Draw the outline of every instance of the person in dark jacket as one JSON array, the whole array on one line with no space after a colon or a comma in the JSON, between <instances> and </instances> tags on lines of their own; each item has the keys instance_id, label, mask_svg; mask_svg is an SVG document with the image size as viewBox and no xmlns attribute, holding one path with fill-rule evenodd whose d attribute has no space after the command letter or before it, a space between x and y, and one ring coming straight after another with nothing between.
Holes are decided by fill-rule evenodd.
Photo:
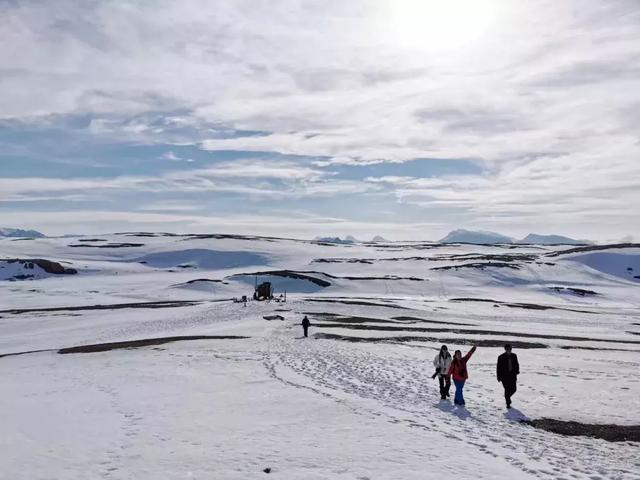
<instances>
[{"instance_id":1,"label":"person in dark jacket","mask_svg":"<svg viewBox=\"0 0 640 480\"><path fill-rule=\"evenodd\" d=\"M497 364L497 380L503 384L507 409L511 408L511 398L515 393L517 389L517 376L519 373L519 365L517 356L514 352L513 354L511 345L507 344L504 346L505 352L498 357Z\"/></svg>"},{"instance_id":2,"label":"person in dark jacket","mask_svg":"<svg viewBox=\"0 0 640 480\"><path fill-rule=\"evenodd\" d=\"M307 316L305 315L301 323L302 327L303 327L304 337L308 337L308 330L310 323L310 322Z\"/></svg>"},{"instance_id":3,"label":"person in dark jacket","mask_svg":"<svg viewBox=\"0 0 640 480\"><path fill-rule=\"evenodd\" d=\"M456 388L454 399L454 404L457 405L464 406L465 402L463 394L463 390L465 383L469 376L467 366L468 361L476 350L476 346L473 346L467 354L463 356L462 355L460 350L456 350L448 371L452 378Z\"/></svg>"}]
</instances>

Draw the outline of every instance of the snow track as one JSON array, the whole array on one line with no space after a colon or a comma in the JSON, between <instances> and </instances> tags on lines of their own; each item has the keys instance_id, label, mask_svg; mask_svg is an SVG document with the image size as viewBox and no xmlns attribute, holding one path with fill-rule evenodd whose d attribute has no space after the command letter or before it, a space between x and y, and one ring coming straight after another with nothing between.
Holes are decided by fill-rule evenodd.
<instances>
[{"instance_id":1,"label":"snow track","mask_svg":"<svg viewBox=\"0 0 640 480\"><path fill-rule=\"evenodd\" d=\"M612 444L596 439L560 436L537 430L517 421L521 414L515 409L507 414L495 404L493 392L487 392L475 387L472 378L465 387L468 409L455 407L448 401L438 401L437 382L431 380L430 362L426 363L424 350L399 345L381 346L369 346L326 340L294 338L286 326L273 331L268 340L264 364L271 375L288 385L309 390L347 405L355 412L370 416L383 417L389 422L426 430L461 442L461 449L471 448L516 467L524 473L540 478L555 479L637 479L640 465L637 455L637 447L631 444ZM471 369L492 368L494 366L476 364Z\"/></svg>"}]
</instances>

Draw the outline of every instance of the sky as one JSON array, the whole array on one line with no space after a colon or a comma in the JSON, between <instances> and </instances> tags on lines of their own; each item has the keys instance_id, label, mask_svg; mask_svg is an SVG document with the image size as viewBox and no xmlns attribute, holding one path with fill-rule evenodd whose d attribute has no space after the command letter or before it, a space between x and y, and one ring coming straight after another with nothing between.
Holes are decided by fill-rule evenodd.
<instances>
[{"instance_id":1,"label":"sky","mask_svg":"<svg viewBox=\"0 0 640 480\"><path fill-rule=\"evenodd\" d=\"M520 238L531 232L605 241L640 238L640 3L636 0L446 0L217 0L20 1L0 0L0 227L35 228L51 235L135 231L245 233L303 238L350 234L366 240L377 234L389 239L437 239L456 228L492 230Z\"/></svg>"}]
</instances>

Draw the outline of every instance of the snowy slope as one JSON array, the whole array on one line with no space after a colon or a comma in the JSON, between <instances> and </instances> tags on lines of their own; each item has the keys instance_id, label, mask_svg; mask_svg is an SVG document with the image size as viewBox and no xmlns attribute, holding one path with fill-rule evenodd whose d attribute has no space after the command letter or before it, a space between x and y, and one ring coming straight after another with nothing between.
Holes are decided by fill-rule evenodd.
<instances>
[{"instance_id":1,"label":"snowy slope","mask_svg":"<svg viewBox=\"0 0 640 480\"><path fill-rule=\"evenodd\" d=\"M596 252L568 257L571 261L579 263L593 269L613 276L631 281L640 282L640 249L635 250Z\"/></svg>"},{"instance_id":2,"label":"snowy slope","mask_svg":"<svg viewBox=\"0 0 640 480\"><path fill-rule=\"evenodd\" d=\"M629 266L636 273L639 248L617 248L563 253L568 247L537 245L447 245L428 242L388 242L342 245L276 238L131 233L86 237L37 239L27 242L0 241L3 258L43 258L77 270L78 274L0 282L0 409L5 435L0 437L0 469L7 478L215 478L234 479L262 477L267 466L275 478L334 479L515 478L638 479L637 443L613 443L589 437L567 437L518 423L521 418L551 418L588 424L609 423L624 426L636 424L639 406L640 286L629 275ZM466 409L440 400L430 364L441 343L466 352L473 343L479 347L470 364ZM504 410L501 388L495 378L495 360L505 342L514 344L522 369L513 412ZM276 294L287 292L287 301L235 303L232 299L251 294L256 281L272 281ZM59 354L57 349L102 344L94 353ZM311 318L311 337L304 340L299 322L304 314ZM464 461L455 462L447 452L464 452ZM277 314L285 320L264 320Z\"/></svg>"}]
</instances>

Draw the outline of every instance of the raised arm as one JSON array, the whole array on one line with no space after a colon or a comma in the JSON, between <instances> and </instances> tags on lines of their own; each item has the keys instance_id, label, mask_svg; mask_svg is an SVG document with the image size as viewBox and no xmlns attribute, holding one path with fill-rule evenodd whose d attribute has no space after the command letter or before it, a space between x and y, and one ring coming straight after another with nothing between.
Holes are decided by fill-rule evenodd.
<instances>
[{"instance_id":1,"label":"raised arm","mask_svg":"<svg viewBox=\"0 0 640 480\"><path fill-rule=\"evenodd\" d=\"M476 346L473 346L471 349L463 358L466 361L468 361L471 357L475 351L476 350Z\"/></svg>"}]
</instances>

